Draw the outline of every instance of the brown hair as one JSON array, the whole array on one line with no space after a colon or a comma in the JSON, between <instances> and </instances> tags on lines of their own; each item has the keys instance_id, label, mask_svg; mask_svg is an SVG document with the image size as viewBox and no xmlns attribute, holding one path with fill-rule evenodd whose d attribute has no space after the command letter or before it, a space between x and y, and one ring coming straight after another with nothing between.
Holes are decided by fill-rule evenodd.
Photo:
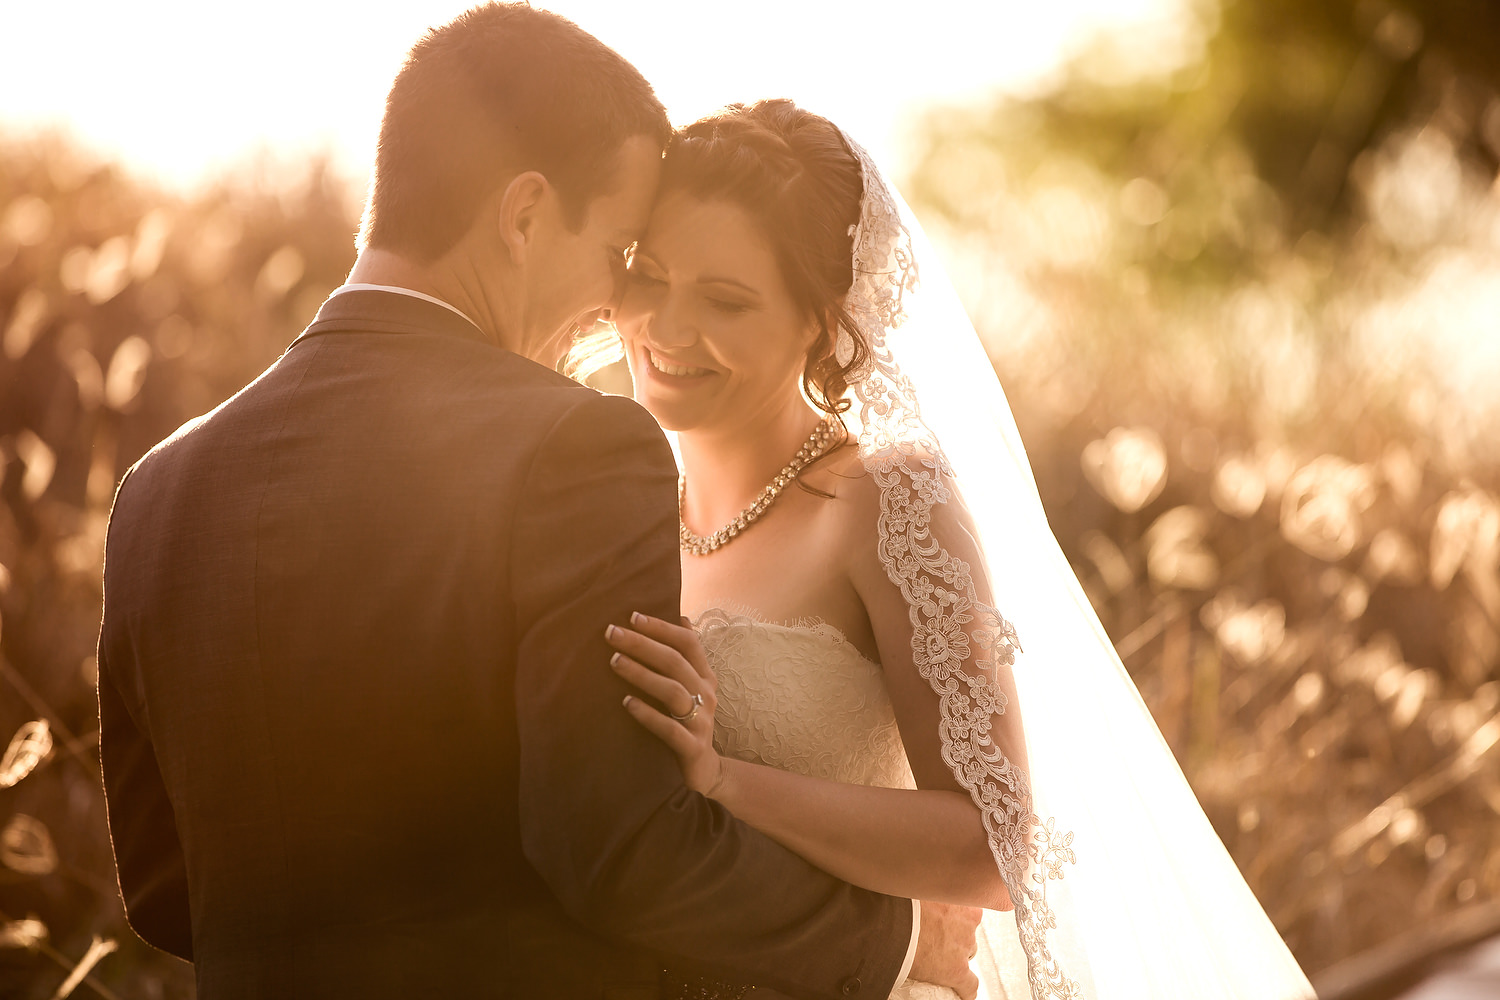
<instances>
[{"instance_id":1,"label":"brown hair","mask_svg":"<svg viewBox=\"0 0 1500 1000\"><path fill-rule=\"evenodd\" d=\"M852 228L858 223L864 186L859 162L833 123L782 98L729 106L682 129L670 140L664 159L660 193L681 192L703 199L727 199L744 209L757 222L770 243L798 307L819 324L820 334L809 351L802 375L803 390L816 408L833 415L848 410L849 375L865 361L869 350L843 304L852 283ZM846 330L854 343L854 356L842 366L834 356L839 328Z\"/></svg>"},{"instance_id":2,"label":"brown hair","mask_svg":"<svg viewBox=\"0 0 1500 1000\"><path fill-rule=\"evenodd\" d=\"M455 245L471 227L484 200L519 173L537 169L557 188L574 230L582 226L591 200L612 189L620 148L631 136L648 136L664 147L672 131L664 110L646 79L625 59L565 18L521 3L485 3L429 32L413 46L388 94L359 244L394 250L424 262L434 260Z\"/></svg>"}]
</instances>

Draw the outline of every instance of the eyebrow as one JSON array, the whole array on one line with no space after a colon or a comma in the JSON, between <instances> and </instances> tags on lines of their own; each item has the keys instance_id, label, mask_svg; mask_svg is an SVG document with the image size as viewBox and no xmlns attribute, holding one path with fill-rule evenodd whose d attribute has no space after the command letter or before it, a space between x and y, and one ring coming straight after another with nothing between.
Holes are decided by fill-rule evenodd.
<instances>
[{"instance_id":1,"label":"eyebrow","mask_svg":"<svg viewBox=\"0 0 1500 1000\"><path fill-rule=\"evenodd\" d=\"M715 276L703 276L698 279L698 284L715 284L728 286L739 289L758 299L761 295L756 289L732 278Z\"/></svg>"}]
</instances>

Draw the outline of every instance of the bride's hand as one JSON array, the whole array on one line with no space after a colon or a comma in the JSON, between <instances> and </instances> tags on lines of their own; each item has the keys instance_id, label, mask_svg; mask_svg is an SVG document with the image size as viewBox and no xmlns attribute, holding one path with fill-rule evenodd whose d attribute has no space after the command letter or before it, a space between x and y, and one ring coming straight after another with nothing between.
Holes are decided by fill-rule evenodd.
<instances>
[{"instance_id":1,"label":"bride's hand","mask_svg":"<svg viewBox=\"0 0 1500 1000\"><path fill-rule=\"evenodd\" d=\"M714 714L716 707L716 680L696 631L637 613L632 615L632 629L611 625L606 631L606 639L616 651L609 662L620 677L665 708L669 716L638 697L628 695L623 705L637 722L664 742L676 754L688 787L710 797L719 790L725 777L722 762L712 743Z\"/></svg>"}]
</instances>

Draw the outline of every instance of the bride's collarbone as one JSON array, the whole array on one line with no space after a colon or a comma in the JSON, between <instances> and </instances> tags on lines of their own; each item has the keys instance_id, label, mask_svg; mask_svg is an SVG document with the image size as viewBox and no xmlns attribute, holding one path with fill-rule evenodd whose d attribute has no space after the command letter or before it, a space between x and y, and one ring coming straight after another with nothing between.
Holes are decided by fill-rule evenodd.
<instances>
[{"instance_id":1,"label":"bride's collarbone","mask_svg":"<svg viewBox=\"0 0 1500 1000\"><path fill-rule=\"evenodd\" d=\"M769 623L822 622L840 631L867 659L878 660L868 616L849 576L847 555L852 539L844 521L850 505L807 494L783 506L779 502L765 517L707 557L683 554L683 610L694 619L711 610L745 615ZM868 544L873 545L873 534L869 532Z\"/></svg>"},{"instance_id":2,"label":"bride's collarbone","mask_svg":"<svg viewBox=\"0 0 1500 1000\"><path fill-rule=\"evenodd\" d=\"M822 591L847 576L845 555L847 542L838 501L812 496L784 496L767 513L717 550L704 556L683 554L684 584L690 581L721 582L745 588L761 579L783 589L794 581L810 584Z\"/></svg>"}]
</instances>

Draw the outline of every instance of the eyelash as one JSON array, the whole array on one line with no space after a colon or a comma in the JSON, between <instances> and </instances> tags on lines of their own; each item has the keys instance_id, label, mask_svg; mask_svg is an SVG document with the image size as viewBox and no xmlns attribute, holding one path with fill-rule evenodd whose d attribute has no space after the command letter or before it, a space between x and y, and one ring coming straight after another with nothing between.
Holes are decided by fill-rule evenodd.
<instances>
[{"instance_id":1,"label":"eyelash","mask_svg":"<svg viewBox=\"0 0 1500 1000\"><path fill-rule=\"evenodd\" d=\"M626 272L626 280L635 285L643 287L653 287L665 285L665 281L650 275L646 273L638 267L629 267ZM742 303L712 297L708 297L708 301L712 308L727 315L736 316L749 311L750 307Z\"/></svg>"}]
</instances>

